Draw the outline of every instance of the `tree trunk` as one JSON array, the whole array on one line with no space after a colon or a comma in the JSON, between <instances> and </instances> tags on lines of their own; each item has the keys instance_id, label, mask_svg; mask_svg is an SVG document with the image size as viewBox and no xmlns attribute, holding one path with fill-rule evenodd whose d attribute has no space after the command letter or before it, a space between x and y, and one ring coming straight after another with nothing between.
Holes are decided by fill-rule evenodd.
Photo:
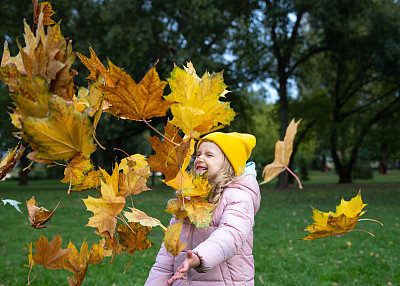
<instances>
[{"instance_id":1,"label":"tree trunk","mask_svg":"<svg viewBox=\"0 0 400 286\"><path fill-rule=\"evenodd\" d=\"M326 172L328 169L326 162L326 157L324 154L322 157L320 168L321 172Z\"/></svg>"},{"instance_id":2,"label":"tree trunk","mask_svg":"<svg viewBox=\"0 0 400 286\"><path fill-rule=\"evenodd\" d=\"M344 166L346 167L341 168L341 172L337 174L339 175L339 184L343 184L352 183L352 167L348 166Z\"/></svg>"},{"instance_id":3,"label":"tree trunk","mask_svg":"<svg viewBox=\"0 0 400 286\"><path fill-rule=\"evenodd\" d=\"M379 169L379 173L382 174L387 174L387 148L386 143L383 143L381 146L381 156Z\"/></svg>"},{"instance_id":4,"label":"tree trunk","mask_svg":"<svg viewBox=\"0 0 400 286\"><path fill-rule=\"evenodd\" d=\"M28 185L28 177L29 169L24 170L25 168L29 166L29 161L25 155L22 155L19 162L20 163L19 180L19 184L20 186L24 186Z\"/></svg>"}]
</instances>

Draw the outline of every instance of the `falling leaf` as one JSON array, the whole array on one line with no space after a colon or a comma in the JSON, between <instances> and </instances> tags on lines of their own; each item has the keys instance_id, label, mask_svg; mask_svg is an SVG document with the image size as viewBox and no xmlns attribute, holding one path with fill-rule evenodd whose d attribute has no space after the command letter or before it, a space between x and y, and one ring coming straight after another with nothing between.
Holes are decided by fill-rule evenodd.
<instances>
[{"instance_id":1,"label":"falling leaf","mask_svg":"<svg viewBox=\"0 0 400 286\"><path fill-rule=\"evenodd\" d=\"M115 193L118 193L119 181L120 172L119 171L119 167L118 163L116 163L114 169L113 167L113 171L112 175L109 175L104 169L100 168L99 168L103 176L103 180L107 185L111 185L113 188Z\"/></svg>"},{"instance_id":2,"label":"falling leaf","mask_svg":"<svg viewBox=\"0 0 400 286\"><path fill-rule=\"evenodd\" d=\"M139 84L138 84L124 71L109 61L110 70L109 74L112 81L115 82L115 87L98 84L94 85L103 92L105 101L106 101L111 105L106 111L120 118L135 120L143 120L152 118L165 116L167 111L170 107L171 103L164 100L162 96L167 82L161 81L154 65Z\"/></svg>"},{"instance_id":3,"label":"falling leaf","mask_svg":"<svg viewBox=\"0 0 400 286\"><path fill-rule=\"evenodd\" d=\"M176 220L182 219L188 217L187 211L186 211L184 202L185 203L186 203L190 200L186 199L185 200L182 196L178 195L177 194L177 198L169 200L166 208L164 211L170 214L174 215Z\"/></svg>"},{"instance_id":4,"label":"falling leaf","mask_svg":"<svg viewBox=\"0 0 400 286\"><path fill-rule=\"evenodd\" d=\"M49 222L59 204L60 204L61 200L60 200L56 206L53 210L54 211L50 211L43 207L38 207L38 204L35 199L33 195L32 198L26 203L27 207L29 220L32 227L36 229L47 228L46 223Z\"/></svg>"},{"instance_id":5,"label":"falling leaf","mask_svg":"<svg viewBox=\"0 0 400 286\"><path fill-rule=\"evenodd\" d=\"M215 208L215 205L208 202L208 200L211 190L211 186L203 176L197 174L193 179L193 175L184 175L183 177L166 182L166 184L178 190L180 194L177 195L177 199L173 199L169 201L165 212L175 215L176 219L181 219L187 216L191 222L199 228L207 228L212 221L211 211Z\"/></svg>"},{"instance_id":6,"label":"falling leaf","mask_svg":"<svg viewBox=\"0 0 400 286\"><path fill-rule=\"evenodd\" d=\"M293 149L293 141L295 136L297 132L297 127L301 120L295 122L293 119L287 128L285 136L283 141L277 141L275 147L275 157L274 162L264 167L263 174L264 181L261 184L267 183L278 175L285 170L288 170L288 167ZM299 186L301 190L302 188L301 184L299 180ZM293 175L295 174L290 171Z\"/></svg>"},{"instance_id":7,"label":"falling leaf","mask_svg":"<svg viewBox=\"0 0 400 286\"><path fill-rule=\"evenodd\" d=\"M214 208L216 206L203 200L190 199L190 203L185 204L185 210L187 211L188 217L193 224L198 228L207 228L210 224L212 222L212 218L211 213Z\"/></svg>"},{"instance_id":8,"label":"falling leaf","mask_svg":"<svg viewBox=\"0 0 400 286\"><path fill-rule=\"evenodd\" d=\"M138 170L144 167L148 166L148 163L145 156L140 154L135 154L121 160L121 161L119 165L119 170L122 170L125 174L129 172L131 169Z\"/></svg>"},{"instance_id":9,"label":"falling leaf","mask_svg":"<svg viewBox=\"0 0 400 286\"><path fill-rule=\"evenodd\" d=\"M24 41L27 47L22 47L17 41L19 49L19 53L16 57L11 57L9 52L8 45L5 44L5 48L2 59L2 67L0 68L1 80L5 82L10 92L15 92L26 96L35 102L35 95L44 94L36 91L46 88L46 93L55 94L68 100L72 99L75 92L73 78L77 73L71 67L75 59L75 55L72 49L72 45L67 43L61 33L59 24L52 26L48 26L46 36L43 24L43 13L41 13L37 25L36 36L31 30L29 25L25 22ZM43 81L46 83L44 86Z\"/></svg>"},{"instance_id":10,"label":"falling leaf","mask_svg":"<svg viewBox=\"0 0 400 286\"><path fill-rule=\"evenodd\" d=\"M74 244L70 241L67 248L70 251L68 255L68 259L62 263L62 267L75 275L71 277L67 275L68 281L70 286L80 286L82 283L88 269L90 253L88 249L88 244L84 241L81 246L80 253Z\"/></svg>"},{"instance_id":11,"label":"falling leaf","mask_svg":"<svg viewBox=\"0 0 400 286\"><path fill-rule=\"evenodd\" d=\"M167 124L164 128L165 133L164 136L170 140L161 141L157 136L150 137L148 138L153 149L155 150L156 154L149 157L148 161L152 171L161 172L165 175L165 182L175 178L180 170L185 170L189 163L194 149L194 140L187 138L184 141L178 133L178 129L169 122ZM177 144L170 143L172 142Z\"/></svg>"},{"instance_id":12,"label":"falling leaf","mask_svg":"<svg viewBox=\"0 0 400 286\"><path fill-rule=\"evenodd\" d=\"M87 210L93 212L94 216L89 218L89 222L87 225L98 229L100 233L104 232L108 232L111 237L115 233L116 223L116 218L121 212L125 205L125 197L117 196L113 186L102 182L101 185L101 198L95 198L88 196L88 198L83 200L87 208Z\"/></svg>"},{"instance_id":13,"label":"falling leaf","mask_svg":"<svg viewBox=\"0 0 400 286\"><path fill-rule=\"evenodd\" d=\"M171 226L168 227L163 241L164 241L164 245L168 252L170 252L172 255L176 257L182 250L184 250L187 245L188 244L183 244L181 240L180 239L180 235L183 224L182 220L181 222L176 223Z\"/></svg>"},{"instance_id":14,"label":"falling leaf","mask_svg":"<svg viewBox=\"0 0 400 286\"><path fill-rule=\"evenodd\" d=\"M378 221L370 219L360 219L358 218L366 212L361 210L367 205L362 203L361 195L361 189L357 196L348 201L346 201L342 198L340 205L336 207L336 213L330 212L328 213L322 212L314 208L312 217L315 222L310 224L304 229L311 233L300 240L311 240L324 237L341 235L351 231L355 231L354 227L356 226L359 221L366 220L374 221L382 224ZM359 231L363 231L373 236L373 234L363 230L357 230Z\"/></svg>"},{"instance_id":15,"label":"falling leaf","mask_svg":"<svg viewBox=\"0 0 400 286\"><path fill-rule=\"evenodd\" d=\"M1 180L12 170L19 160L23 153L25 149L21 144L18 144L13 150L9 150L2 158L0 162L0 180Z\"/></svg>"},{"instance_id":16,"label":"falling leaf","mask_svg":"<svg viewBox=\"0 0 400 286\"><path fill-rule=\"evenodd\" d=\"M78 103L85 105L89 110L89 114L90 116L94 116L95 118L99 116L98 113L102 114L103 108L103 96L101 92L96 88L91 85L90 84L89 89L88 89L81 87L79 90L76 98ZM96 125L95 123L94 126Z\"/></svg>"},{"instance_id":17,"label":"falling leaf","mask_svg":"<svg viewBox=\"0 0 400 286\"><path fill-rule=\"evenodd\" d=\"M147 239L148 236L152 228L147 226L143 226L138 223L134 223L130 222L129 226L121 224L118 227L118 233L119 243L123 251L127 252L131 255L131 259L129 263L124 270L124 274L130 265L133 258L134 251L141 251L149 248L153 245L151 241Z\"/></svg>"},{"instance_id":18,"label":"falling leaf","mask_svg":"<svg viewBox=\"0 0 400 286\"><path fill-rule=\"evenodd\" d=\"M34 20L35 24L38 24L39 20L39 17L40 13L43 13L43 20L42 24L45 25L51 25L56 23L56 22L50 18L50 17L56 13L52 10L52 7L50 2L42 2L35 7L34 15Z\"/></svg>"},{"instance_id":19,"label":"falling leaf","mask_svg":"<svg viewBox=\"0 0 400 286\"><path fill-rule=\"evenodd\" d=\"M131 211L132 212L128 212L124 211L124 216L127 218L128 222L135 222L139 223L144 226L152 227L159 226L163 229L165 233L166 229L158 219L148 216L147 214L135 208L128 207Z\"/></svg>"},{"instance_id":20,"label":"falling leaf","mask_svg":"<svg viewBox=\"0 0 400 286\"><path fill-rule=\"evenodd\" d=\"M229 102L223 102L219 101L220 97L226 95L226 86L223 80L222 72L209 74L207 71L201 79L197 75L192 64L188 63L189 68L182 69L175 67L171 74L171 78L167 79L172 93L164 98L174 104L171 107L171 111L174 117L171 123L182 130L185 134L191 138L197 138L201 135L218 129L230 124L236 114L230 107Z\"/></svg>"},{"instance_id":21,"label":"falling leaf","mask_svg":"<svg viewBox=\"0 0 400 286\"><path fill-rule=\"evenodd\" d=\"M32 244L32 242L28 243L27 241L29 251L28 254L28 265L24 264L25 267L34 267L35 263L33 260Z\"/></svg>"},{"instance_id":22,"label":"falling leaf","mask_svg":"<svg viewBox=\"0 0 400 286\"><path fill-rule=\"evenodd\" d=\"M138 223L129 222L129 227L121 223L118 227L118 232L119 242L122 247L122 250L132 254L136 251L141 251L146 249L152 246L152 242L147 239L148 236L152 228L147 226L144 226Z\"/></svg>"},{"instance_id":23,"label":"falling leaf","mask_svg":"<svg viewBox=\"0 0 400 286\"><path fill-rule=\"evenodd\" d=\"M90 80L94 82L98 79L98 74L100 73L102 78L104 79L106 85L111 87L115 87L114 83L113 82L108 73L110 72L104 67L104 66L98 58L92 47L89 47L90 53L90 58L88 58L82 54L78 53L77 54L79 58L85 66L89 69L90 73L90 74L86 79Z\"/></svg>"},{"instance_id":24,"label":"falling leaf","mask_svg":"<svg viewBox=\"0 0 400 286\"><path fill-rule=\"evenodd\" d=\"M62 265L64 261L68 258L68 255L71 250L69 249L61 249L61 243L62 241L59 235L55 237L54 236L49 244L48 239L41 235L38 241L34 242L35 248L35 253L33 256L33 260L36 264L41 265L49 269L62 269Z\"/></svg>"},{"instance_id":25,"label":"falling leaf","mask_svg":"<svg viewBox=\"0 0 400 286\"><path fill-rule=\"evenodd\" d=\"M84 181L85 177L85 173L90 170L93 166L90 159L83 156L75 156L67 165L67 166L64 171L64 179L61 180L62 183L66 183L71 182L73 186L74 185L79 185Z\"/></svg>"},{"instance_id":26,"label":"falling leaf","mask_svg":"<svg viewBox=\"0 0 400 286\"><path fill-rule=\"evenodd\" d=\"M106 241L107 240L101 239L98 244L96 243L92 245L90 259L89 258L89 263L94 265L99 263L102 262L105 257L108 257L112 255L113 251L110 249L105 249L105 245Z\"/></svg>"},{"instance_id":27,"label":"falling leaf","mask_svg":"<svg viewBox=\"0 0 400 286\"><path fill-rule=\"evenodd\" d=\"M60 97L54 97L49 101L50 113L46 118L31 118L21 119L26 140L28 140L37 152L35 158L39 159L54 160L66 160L78 155L88 156L95 151L95 147L93 143L92 130L92 126L87 114L78 112L74 109L73 105L68 103Z\"/></svg>"},{"instance_id":28,"label":"falling leaf","mask_svg":"<svg viewBox=\"0 0 400 286\"><path fill-rule=\"evenodd\" d=\"M99 170L95 171L91 171L91 172L85 174L85 177L82 183L78 185L74 186L75 187L70 190L72 191L81 191L94 188L97 188L101 186L101 171Z\"/></svg>"},{"instance_id":29,"label":"falling leaf","mask_svg":"<svg viewBox=\"0 0 400 286\"><path fill-rule=\"evenodd\" d=\"M119 164L119 169L124 171L119 176L119 195L123 196L136 195L142 192L150 189L146 184L149 177L151 173L150 171L150 167L145 159L144 155L136 154L122 160L120 166Z\"/></svg>"},{"instance_id":30,"label":"falling leaf","mask_svg":"<svg viewBox=\"0 0 400 286\"><path fill-rule=\"evenodd\" d=\"M9 199L2 199L3 204L6 205L7 203L14 207L18 212L22 213L18 206L18 204L20 204L22 203L15 200Z\"/></svg>"}]
</instances>

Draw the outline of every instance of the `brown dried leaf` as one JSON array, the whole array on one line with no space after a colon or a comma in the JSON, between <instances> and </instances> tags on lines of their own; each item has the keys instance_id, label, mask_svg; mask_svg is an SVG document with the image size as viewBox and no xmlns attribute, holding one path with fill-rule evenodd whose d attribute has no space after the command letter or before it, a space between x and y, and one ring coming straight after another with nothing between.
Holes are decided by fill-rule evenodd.
<instances>
[{"instance_id":1,"label":"brown dried leaf","mask_svg":"<svg viewBox=\"0 0 400 286\"><path fill-rule=\"evenodd\" d=\"M19 160L23 153L25 149L24 146L23 146L19 143L13 150L9 150L3 157L0 162L0 180L2 180L14 167Z\"/></svg>"},{"instance_id":2,"label":"brown dried leaf","mask_svg":"<svg viewBox=\"0 0 400 286\"><path fill-rule=\"evenodd\" d=\"M56 206L53 210L54 211L50 211L43 207L38 207L38 204L35 199L33 195L32 198L26 203L27 205L28 215L30 223L31 226L36 229L46 228L49 227L44 225L48 222L49 222L59 204L60 204L61 200L60 200Z\"/></svg>"},{"instance_id":3,"label":"brown dried leaf","mask_svg":"<svg viewBox=\"0 0 400 286\"><path fill-rule=\"evenodd\" d=\"M48 239L41 235L38 241L34 242L35 248L35 254L33 255L33 259L36 264L41 265L49 269L62 269L62 265L64 261L68 258L68 254L70 253L71 249L61 249L61 243L62 241L59 235L57 237L53 237L50 243L48 243Z\"/></svg>"}]
</instances>

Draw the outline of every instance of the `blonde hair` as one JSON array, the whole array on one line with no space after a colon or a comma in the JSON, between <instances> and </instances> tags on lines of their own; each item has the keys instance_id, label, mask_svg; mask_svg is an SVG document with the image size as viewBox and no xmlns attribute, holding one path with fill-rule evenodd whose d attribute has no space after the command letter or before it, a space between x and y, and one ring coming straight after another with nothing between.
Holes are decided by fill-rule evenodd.
<instances>
[{"instance_id":1,"label":"blonde hair","mask_svg":"<svg viewBox=\"0 0 400 286\"><path fill-rule=\"evenodd\" d=\"M212 182L212 193L210 199L210 203L214 204L216 206L219 204L222 198L222 194L225 187L237 179L235 172L232 166L227 158L223 152L224 156L224 160L223 164L219 173L214 179Z\"/></svg>"}]
</instances>

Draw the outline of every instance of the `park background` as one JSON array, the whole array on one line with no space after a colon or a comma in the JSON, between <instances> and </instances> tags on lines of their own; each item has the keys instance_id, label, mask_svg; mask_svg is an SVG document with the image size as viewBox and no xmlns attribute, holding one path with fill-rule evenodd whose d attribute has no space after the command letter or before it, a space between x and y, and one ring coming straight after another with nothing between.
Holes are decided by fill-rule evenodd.
<instances>
[{"instance_id":1,"label":"park background","mask_svg":"<svg viewBox=\"0 0 400 286\"><path fill-rule=\"evenodd\" d=\"M73 50L89 56L90 45L104 64L107 58L127 71L138 82L156 61L161 80L169 77L175 62L179 67L191 60L200 76L206 71L224 71L224 78L230 92L226 99L238 114L232 124L223 131L249 132L257 136L257 145L250 159L256 162L260 180L263 167L273 161L275 142L285 134L286 127L292 118L302 119L295 140L290 167L300 176L305 188L300 191L287 173L263 186L263 203L256 221L255 233L256 285L399 285L399 182L400 148L399 144L400 94L400 9L398 1L284 1L53 1L54 19L60 22L62 34L73 41ZM27 217L6 206L1 206L1 229L0 250L1 256L0 285L21 285L26 283L28 269L22 266L27 263L26 239L37 240L42 231L48 237L61 234L64 248L70 238L77 246L85 239L89 242L95 242L94 231L85 226L88 216L81 199L92 193L66 195L67 186L58 182L62 177L63 168L50 168L36 163L28 173L21 170L30 163L23 155L19 165L0 186L0 197L24 201L33 195L49 209L64 197L49 229L39 230L29 229ZM301 229L311 222L312 206L323 211L333 211L343 197L347 200L355 196L360 188L368 211L364 216L382 221L384 227L365 222L359 227L375 233L375 238L361 232L307 242L297 241L305 235ZM146 137L154 135L143 123L124 120L119 120L109 115L100 121L96 137L106 150L98 149L93 157L95 164L110 170L113 163L126 155L113 149L117 147L131 154L137 153L151 155L151 147ZM113 265L90 266L83 285L143 285L161 241L163 232L155 230L151 239L156 245L142 253L137 253L127 274L121 275L130 257L117 258ZM17 41L23 41L23 18L31 24L33 16L32 1L11 0L3 3L0 12L0 39L8 41L12 55L17 55ZM134 205L167 223L170 216L162 212L173 192L160 184L155 173L148 184L153 190L139 196ZM8 113L12 103L5 86L0 87L0 153L16 146ZM65 271L44 271L34 283L38 285L66 284ZM87 69L77 60L72 67L80 73L75 79L77 86L86 86ZM167 117L153 120L153 124L161 130L166 121Z\"/></svg>"}]
</instances>

